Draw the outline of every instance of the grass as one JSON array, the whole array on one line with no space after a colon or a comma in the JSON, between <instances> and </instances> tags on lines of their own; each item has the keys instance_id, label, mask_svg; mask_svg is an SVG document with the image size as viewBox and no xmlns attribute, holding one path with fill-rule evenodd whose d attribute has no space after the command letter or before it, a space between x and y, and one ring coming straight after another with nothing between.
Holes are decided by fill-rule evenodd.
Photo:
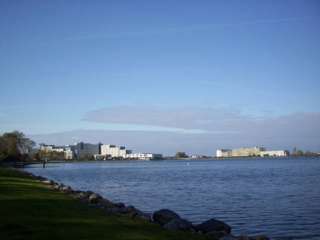
<instances>
[{"instance_id":1,"label":"grass","mask_svg":"<svg viewBox=\"0 0 320 240\"><path fill-rule=\"evenodd\" d=\"M178 231L174 232L167 231L156 225L142 220L133 220L125 216L108 215L101 209L92 208L62 193L52 190L48 186L29 177L22 172L13 169L3 168L0 167L0 239L13 240L23 239L24 240L30 239L35 240L40 239L44 239L48 240L53 239L57 240L62 239L81 239L131 240L174 240L189 239L200 240L205 237L195 234L182 232Z\"/></svg>"}]
</instances>

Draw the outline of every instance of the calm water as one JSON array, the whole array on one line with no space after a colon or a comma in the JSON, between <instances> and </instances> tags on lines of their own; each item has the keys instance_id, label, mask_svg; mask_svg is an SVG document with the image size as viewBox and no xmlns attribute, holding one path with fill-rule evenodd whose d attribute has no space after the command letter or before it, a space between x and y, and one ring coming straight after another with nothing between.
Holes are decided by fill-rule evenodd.
<instances>
[{"instance_id":1,"label":"calm water","mask_svg":"<svg viewBox=\"0 0 320 240\"><path fill-rule=\"evenodd\" d=\"M95 191L112 200L136 206L140 209L149 212L163 208L168 208L177 212L182 216L194 222L199 222L211 218L215 218L225 221L233 227L233 232L237 234L265 234L276 239L320 239L320 159L254 159L191 161L128 161L47 164L48 168L42 169L40 165L34 165L27 168L30 172L47 177L71 186L75 189Z\"/></svg>"}]
</instances>

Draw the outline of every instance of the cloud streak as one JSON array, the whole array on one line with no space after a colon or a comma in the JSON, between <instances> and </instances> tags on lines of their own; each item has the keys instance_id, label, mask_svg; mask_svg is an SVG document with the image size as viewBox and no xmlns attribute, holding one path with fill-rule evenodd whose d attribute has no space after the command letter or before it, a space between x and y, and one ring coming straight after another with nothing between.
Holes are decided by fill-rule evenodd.
<instances>
[{"instance_id":1,"label":"cloud streak","mask_svg":"<svg viewBox=\"0 0 320 240\"><path fill-rule=\"evenodd\" d=\"M170 108L154 106L143 107L131 106L119 106L117 107L109 107L87 112L83 118L84 121L97 123L130 124L144 126L146 131L148 131L148 126L154 126L166 128L172 128L183 131L184 130L188 132L197 131L204 134L242 134L248 136L256 136L262 134L265 136L277 136L282 134L286 135L305 136L320 136L320 113L295 113L274 117L270 117L266 116L257 118L257 117L243 114L239 111L220 108L207 108L185 107Z\"/></svg>"},{"instance_id":2,"label":"cloud streak","mask_svg":"<svg viewBox=\"0 0 320 240\"><path fill-rule=\"evenodd\" d=\"M128 106L116 107L108 107L88 112L83 119L86 126L97 126L96 129L83 129L47 134L30 135L35 141L56 144L71 144L78 140L95 143L101 142L113 144L124 145L135 151L150 152L158 152L166 154L173 154L177 151L185 151L189 153L205 154L214 155L216 148L234 148L246 146L262 146L272 149L285 149L292 150L294 146L307 150L320 151L320 113L294 113L276 117L256 117L243 114L239 111L221 108L171 107L160 107L150 106L146 107ZM202 130L201 134L196 134L189 129L198 129ZM109 125L109 129L97 128L104 125ZM112 129L112 124L118 124L116 129ZM177 129L169 132L168 129Z\"/></svg>"}]
</instances>

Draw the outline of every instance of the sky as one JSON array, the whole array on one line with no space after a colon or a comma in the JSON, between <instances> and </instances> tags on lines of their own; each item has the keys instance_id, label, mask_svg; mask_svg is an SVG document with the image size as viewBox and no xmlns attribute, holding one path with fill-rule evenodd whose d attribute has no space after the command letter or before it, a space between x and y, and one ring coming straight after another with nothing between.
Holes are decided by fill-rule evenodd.
<instances>
[{"instance_id":1,"label":"sky","mask_svg":"<svg viewBox=\"0 0 320 240\"><path fill-rule=\"evenodd\" d=\"M169 154L180 151L197 154L213 154L217 148L231 148L260 145L272 149L289 149L296 147L320 152L320 44L320 1L312 0L174 1L131 1L1 0L0 5L0 133L19 129L38 142L57 144L70 144L79 141L113 143L126 145L135 151L151 151Z\"/></svg>"}]
</instances>

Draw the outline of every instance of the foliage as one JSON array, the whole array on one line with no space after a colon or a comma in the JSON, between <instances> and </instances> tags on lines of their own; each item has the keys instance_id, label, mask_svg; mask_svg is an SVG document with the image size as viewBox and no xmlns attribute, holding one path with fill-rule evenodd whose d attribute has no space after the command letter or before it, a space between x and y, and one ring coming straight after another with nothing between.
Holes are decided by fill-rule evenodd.
<instances>
[{"instance_id":1,"label":"foliage","mask_svg":"<svg viewBox=\"0 0 320 240\"><path fill-rule=\"evenodd\" d=\"M5 160L9 161L26 160L28 157L28 155L31 151L35 144L32 140L26 137L22 132L14 131L12 132L4 133L0 138L0 159L1 161Z\"/></svg>"},{"instance_id":2,"label":"foliage","mask_svg":"<svg viewBox=\"0 0 320 240\"><path fill-rule=\"evenodd\" d=\"M45 159L50 160L63 160L64 158L64 152L59 152L53 151L47 152L49 151L41 151L39 150L36 155L35 157L37 160L41 160Z\"/></svg>"},{"instance_id":3,"label":"foliage","mask_svg":"<svg viewBox=\"0 0 320 240\"><path fill-rule=\"evenodd\" d=\"M188 158L188 155L184 152L177 152L175 156L177 158Z\"/></svg>"}]
</instances>

